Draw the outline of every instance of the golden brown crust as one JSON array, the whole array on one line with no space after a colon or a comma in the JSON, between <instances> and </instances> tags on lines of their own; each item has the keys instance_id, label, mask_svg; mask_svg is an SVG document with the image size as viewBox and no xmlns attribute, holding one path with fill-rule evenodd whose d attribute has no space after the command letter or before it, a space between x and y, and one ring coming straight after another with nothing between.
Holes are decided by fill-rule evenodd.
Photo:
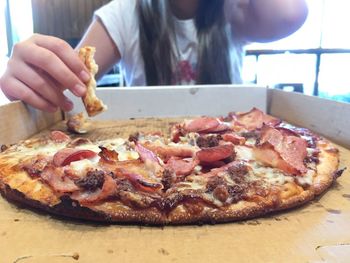
<instances>
[{"instance_id":1,"label":"golden brown crust","mask_svg":"<svg viewBox=\"0 0 350 263\"><path fill-rule=\"evenodd\" d=\"M95 62L93 58L95 52L95 48L93 47L88 46L81 48L79 51L79 56L80 58L84 63L90 72L90 79L87 84L87 91L85 95L82 99L87 112L89 117L95 116L96 115L102 112L107 110L107 106L103 104L103 102L95 95L96 85L95 76L98 70L98 66Z\"/></svg>"},{"instance_id":2,"label":"golden brown crust","mask_svg":"<svg viewBox=\"0 0 350 263\"><path fill-rule=\"evenodd\" d=\"M67 122L67 127L68 131L78 134L83 134L87 133L87 121L85 117L83 112L79 113L70 117Z\"/></svg>"},{"instance_id":3,"label":"golden brown crust","mask_svg":"<svg viewBox=\"0 0 350 263\"><path fill-rule=\"evenodd\" d=\"M313 186L316 195L319 195L327 189L334 181L336 179L335 174L337 172L339 164L339 151L328 141L324 139L318 142L317 147L320 151L319 158L319 163L317 166L317 174L314 180Z\"/></svg>"}]
</instances>

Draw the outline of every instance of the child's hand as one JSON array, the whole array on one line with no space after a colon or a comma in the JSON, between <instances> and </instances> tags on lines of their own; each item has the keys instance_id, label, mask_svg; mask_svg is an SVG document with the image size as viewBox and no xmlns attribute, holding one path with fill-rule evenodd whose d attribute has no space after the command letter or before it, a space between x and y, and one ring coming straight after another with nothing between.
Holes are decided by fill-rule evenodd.
<instances>
[{"instance_id":1,"label":"child's hand","mask_svg":"<svg viewBox=\"0 0 350 263\"><path fill-rule=\"evenodd\" d=\"M72 102L62 93L67 88L77 96L84 96L86 89L84 82L88 81L90 77L85 66L74 50L69 44L62 40L54 37L35 34L28 39L15 45L11 56L8 62L7 68L0 80L0 86L5 95L11 100L21 100L40 110L55 112L59 107L66 111L72 110L73 106Z\"/></svg>"}]
</instances>

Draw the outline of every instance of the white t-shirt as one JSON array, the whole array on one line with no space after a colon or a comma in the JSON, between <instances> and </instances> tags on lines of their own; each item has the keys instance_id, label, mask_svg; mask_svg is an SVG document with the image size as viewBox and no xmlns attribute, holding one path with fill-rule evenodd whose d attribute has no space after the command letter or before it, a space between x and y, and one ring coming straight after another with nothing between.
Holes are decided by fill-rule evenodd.
<instances>
[{"instance_id":1,"label":"white t-shirt","mask_svg":"<svg viewBox=\"0 0 350 263\"><path fill-rule=\"evenodd\" d=\"M146 86L146 78L144 68L144 63L140 48L139 33L139 27L137 5L137 0L114 0L96 11L95 14L102 21L110 36L118 48L121 55L120 66L125 79L128 86ZM179 20L174 16L177 46L179 53L176 70L176 84L195 84L195 72L197 60L198 45L197 36L197 31L194 23L194 19L186 20ZM233 41L233 37L229 36L232 74L231 78L233 83L241 83L241 70L244 50L242 41ZM227 27L231 26L227 23ZM228 27L228 32L231 32Z\"/></svg>"}]
</instances>

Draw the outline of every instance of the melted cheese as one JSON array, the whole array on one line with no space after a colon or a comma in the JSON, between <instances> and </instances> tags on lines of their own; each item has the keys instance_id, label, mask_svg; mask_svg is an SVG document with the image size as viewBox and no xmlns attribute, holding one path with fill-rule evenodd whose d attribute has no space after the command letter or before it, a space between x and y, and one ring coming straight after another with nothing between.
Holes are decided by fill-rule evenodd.
<instances>
[{"instance_id":1,"label":"melted cheese","mask_svg":"<svg viewBox=\"0 0 350 263\"><path fill-rule=\"evenodd\" d=\"M288 176L283 173L277 169L274 168L261 166L256 163L255 163L251 166L252 168L253 174L259 178L262 179L269 184L278 185L282 185L288 182L292 182L294 181L294 177L292 176Z\"/></svg>"},{"instance_id":2,"label":"melted cheese","mask_svg":"<svg viewBox=\"0 0 350 263\"><path fill-rule=\"evenodd\" d=\"M237 159L248 160L253 160L253 155L252 148L251 148L244 146L235 146L235 150L237 155Z\"/></svg>"}]
</instances>

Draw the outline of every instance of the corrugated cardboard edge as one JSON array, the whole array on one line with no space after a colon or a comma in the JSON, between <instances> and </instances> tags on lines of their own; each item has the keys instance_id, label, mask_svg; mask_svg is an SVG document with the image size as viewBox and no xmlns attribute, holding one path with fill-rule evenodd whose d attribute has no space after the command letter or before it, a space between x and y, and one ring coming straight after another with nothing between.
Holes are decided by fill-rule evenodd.
<instances>
[{"instance_id":1,"label":"corrugated cardboard edge","mask_svg":"<svg viewBox=\"0 0 350 263\"><path fill-rule=\"evenodd\" d=\"M21 102L17 101L1 106L0 109L0 133L1 135L0 140L0 144L11 144L27 138L49 127L62 120L62 113L59 111L53 114L49 113L45 113L41 111L36 110L26 105Z\"/></svg>"},{"instance_id":2,"label":"corrugated cardboard edge","mask_svg":"<svg viewBox=\"0 0 350 263\"><path fill-rule=\"evenodd\" d=\"M273 89L269 89L268 92L269 103L268 101L268 113L281 118L291 123L308 128L349 149L350 149L350 104L314 97L292 92L287 92Z\"/></svg>"},{"instance_id":3,"label":"corrugated cardboard edge","mask_svg":"<svg viewBox=\"0 0 350 263\"><path fill-rule=\"evenodd\" d=\"M199 86L168 86L146 87L101 88L98 88L96 94L108 107L108 111L94 117L94 120L111 120L135 118L162 117L197 116L205 115L214 116L221 116L233 111L247 111L254 107L266 110L267 92L267 88L260 86L224 85L203 85ZM75 107L73 111L69 113L70 115L85 111L80 99L68 94L74 103Z\"/></svg>"}]
</instances>

